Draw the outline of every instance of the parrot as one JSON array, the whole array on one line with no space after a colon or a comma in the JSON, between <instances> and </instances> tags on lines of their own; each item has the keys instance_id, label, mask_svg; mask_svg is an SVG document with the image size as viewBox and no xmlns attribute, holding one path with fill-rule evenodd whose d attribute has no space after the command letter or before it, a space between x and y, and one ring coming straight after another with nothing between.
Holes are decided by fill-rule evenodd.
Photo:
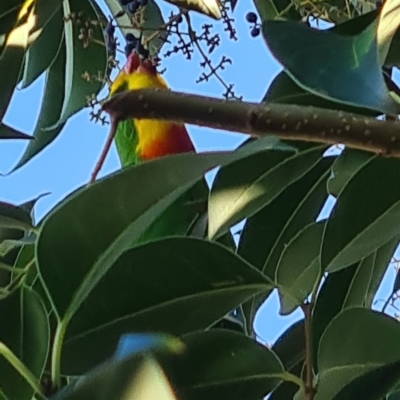
<instances>
[{"instance_id":1,"label":"parrot","mask_svg":"<svg viewBox=\"0 0 400 400\"><path fill-rule=\"evenodd\" d=\"M195 148L184 124L150 119L134 119L120 122L115 137L115 142L122 168L148 161L161 157L182 153L195 152ZM161 215L135 243L137 244L171 235L185 235L196 226L201 232L195 236L201 236L206 231L208 187L204 178L193 186L189 191L184 194ZM137 51L128 52L126 63L109 87L109 97L125 90L136 90L146 88L155 88L168 90L167 82L157 73L156 67L150 59L142 59Z\"/></svg>"}]
</instances>

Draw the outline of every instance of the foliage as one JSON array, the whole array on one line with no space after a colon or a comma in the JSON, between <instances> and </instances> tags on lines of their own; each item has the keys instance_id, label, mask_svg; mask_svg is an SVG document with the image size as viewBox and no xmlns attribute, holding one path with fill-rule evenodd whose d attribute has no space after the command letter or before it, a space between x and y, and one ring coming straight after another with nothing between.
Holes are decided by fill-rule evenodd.
<instances>
[{"instance_id":1,"label":"foliage","mask_svg":"<svg viewBox=\"0 0 400 400\"><path fill-rule=\"evenodd\" d=\"M400 160L349 148L327 156L327 143L289 141L270 136L248 141L236 151L169 156L128 167L68 195L38 224L32 214L37 198L20 205L0 203L0 400L23 400L51 398L59 400L98 399L204 399L257 400L269 394L273 400L342 400L347 399L394 400L400 396L400 325L385 312L400 286L398 277L382 311L372 310L373 301L400 239ZM110 20L96 0L3 0L0 4L0 121L5 114L15 87L29 87L43 72L46 76L45 92L36 126L31 136L1 122L0 140L27 140L28 146L13 170L27 163L61 134L68 119L88 106L93 120L108 123L98 106L98 94L106 87L118 62L116 52L122 48L115 33L120 30L126 39L125 52L137 48L144 57L159 57L180 53L189 59L195 50L202 56L200 81L218 77L227 100L240 101L232 84L226 84L221 71L232 61L226 55L215 65L209 56L222 40L207 22L199 33L192 26L190 16L193 10L220 20L231 41L237 39L231 12L237 1L221 4L201 0L169 1L182 7L165 21L156 0L141 1L105 0L106 5L114 17ZM391 124L400 112L398 89L391 76L392 68L400 64L399 40L399 0L387 0L384 6L344 0L296 2L291 0L253 0L257 12L246 15L253 37L262 33L266 43L283 68L268 87L263 102L336 109L340 119L344 110L365 116L365 121L378 117ZM281 316L301 308L305 317L288 328L271 348L256 341L253 326L257 311L276 289L279 295ZM220 167L210 190L203 188L198 202L207 202L208 218L206 225L195 205L180 201L215 167ZM179 233L171 226L154 235L152 229L172 208L193 217ZM336 201L330 215L319 216L329 195ZM338 134L338 142L352 131L351 122L343 118L343 129ZM323 20L334 24L327 30L316 29L314 22ZM244 220L240 233L232 235L232 227ZM299 123L313 128L311 119ZM331 129L327 119L325 132Z\"/></svg>"}]
</instances>

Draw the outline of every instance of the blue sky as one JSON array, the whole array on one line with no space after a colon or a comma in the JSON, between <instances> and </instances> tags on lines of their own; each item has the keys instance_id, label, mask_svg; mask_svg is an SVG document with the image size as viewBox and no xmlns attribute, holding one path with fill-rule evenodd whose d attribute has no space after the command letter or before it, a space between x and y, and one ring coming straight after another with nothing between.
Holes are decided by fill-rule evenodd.
<instances>
[{"instance_id":1,"label":"blue sky","mask_svg":"<svg viewBox=\"0 0 400 400\"><path fill-rule=\"evenodd\" d=\"M0 200L7 201L18 204L47 192L51 193L39 201L36 207L36 215L39 220L53 207L69 193L87 182L105 141L108 128L89 122L89 110L83 110L70 119L58 139L36 158L10 176L0 177ZM204 17L192 15L195 26L199 27L204 23L212 23L216 31L220 32L222 44L213 54L213 59L217 61L225 54L234 61L221 74L227 83L235 83L235 91L247 101L260 102L269 84L281 68L269 53L261 36L255 38L251 38L249 25L245 20L246 12L255 10L250 0L239 0L233 15L237 31L238 41L231 41L223 30L222 22L215 22ZM187 61L180 54L164 59L162 66L166 68L164 76L170 87L175 90L220 97L225 90L215 78L206 83L195 83L201 73L199 53L196 53L191 61ZM6 123L27 133L32 133L38 115L44 82L43 76L26 89L16 91L5 118ZM301 317L301 313L297 312L287 317L277 317L278 307L277 296L273 296L261 309L256 322L256 328L261 340L270 343L276 339L292 321ZM189 125L188 129L198 151L229 149L237 147L246 137L241 134L233 134ZM0 145L0 173L6 173L11 170L23 152L26 143L16 141L2 141ZM120 168L116 153L113 147L100 174L104 176ZM162 0L157 1L166 17L172 8ZM388 269L387 283L394 278L394 267ZM387 293L389 282L383 290ZM382 290L377 297L382 298ZM162 56L167 46L161 52Z\"/></svg>"}]
</instances>

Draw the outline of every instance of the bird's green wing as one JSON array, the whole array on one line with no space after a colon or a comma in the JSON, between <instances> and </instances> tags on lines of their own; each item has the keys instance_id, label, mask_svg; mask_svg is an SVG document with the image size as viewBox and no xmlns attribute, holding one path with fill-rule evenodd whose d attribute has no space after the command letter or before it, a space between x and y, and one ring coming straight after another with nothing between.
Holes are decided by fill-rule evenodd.
<instances>
[{"instance_id":1,"label":"bird's green wing","mask_svg":"<svg viewBox=\"0 0 400 400\"><path fill-rule=\"evenodd\" d=\"M130 165L137 164L138 162L138 158L135 150L138 142L138 137L135 128L133 120L126 120L120 122L118 126L115 138L115 142L118 155L121 163L121 167L124 168Z\"/></svg>"}]
</instances>

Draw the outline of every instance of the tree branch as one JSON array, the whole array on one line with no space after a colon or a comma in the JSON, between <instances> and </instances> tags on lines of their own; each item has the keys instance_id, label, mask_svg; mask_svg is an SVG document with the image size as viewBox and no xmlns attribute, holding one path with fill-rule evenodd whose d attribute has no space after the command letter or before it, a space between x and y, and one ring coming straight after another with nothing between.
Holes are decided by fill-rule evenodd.
<instances>
[{"instance_id":1,"label":"tree branch","mask_svg":"<svg viewBox=\"0 0 400 400\"><path fill-rule=\"evenodd\" d=\"M103 103L102 109L110 114L111 118L116 122L132 118L146 118L167 120L203 126L248 134L255 136L275 135L285 140L299 140L329 144L335 144L342 143L349 147L377 153L387 156L400 157L400 123L396 121L383 121L372 118L340 111L303 106L280 104L262 104L225 100L196 95L157 89L142 89L135 91L128 91L117 94Z\"/></svg>"}]
</instances>

